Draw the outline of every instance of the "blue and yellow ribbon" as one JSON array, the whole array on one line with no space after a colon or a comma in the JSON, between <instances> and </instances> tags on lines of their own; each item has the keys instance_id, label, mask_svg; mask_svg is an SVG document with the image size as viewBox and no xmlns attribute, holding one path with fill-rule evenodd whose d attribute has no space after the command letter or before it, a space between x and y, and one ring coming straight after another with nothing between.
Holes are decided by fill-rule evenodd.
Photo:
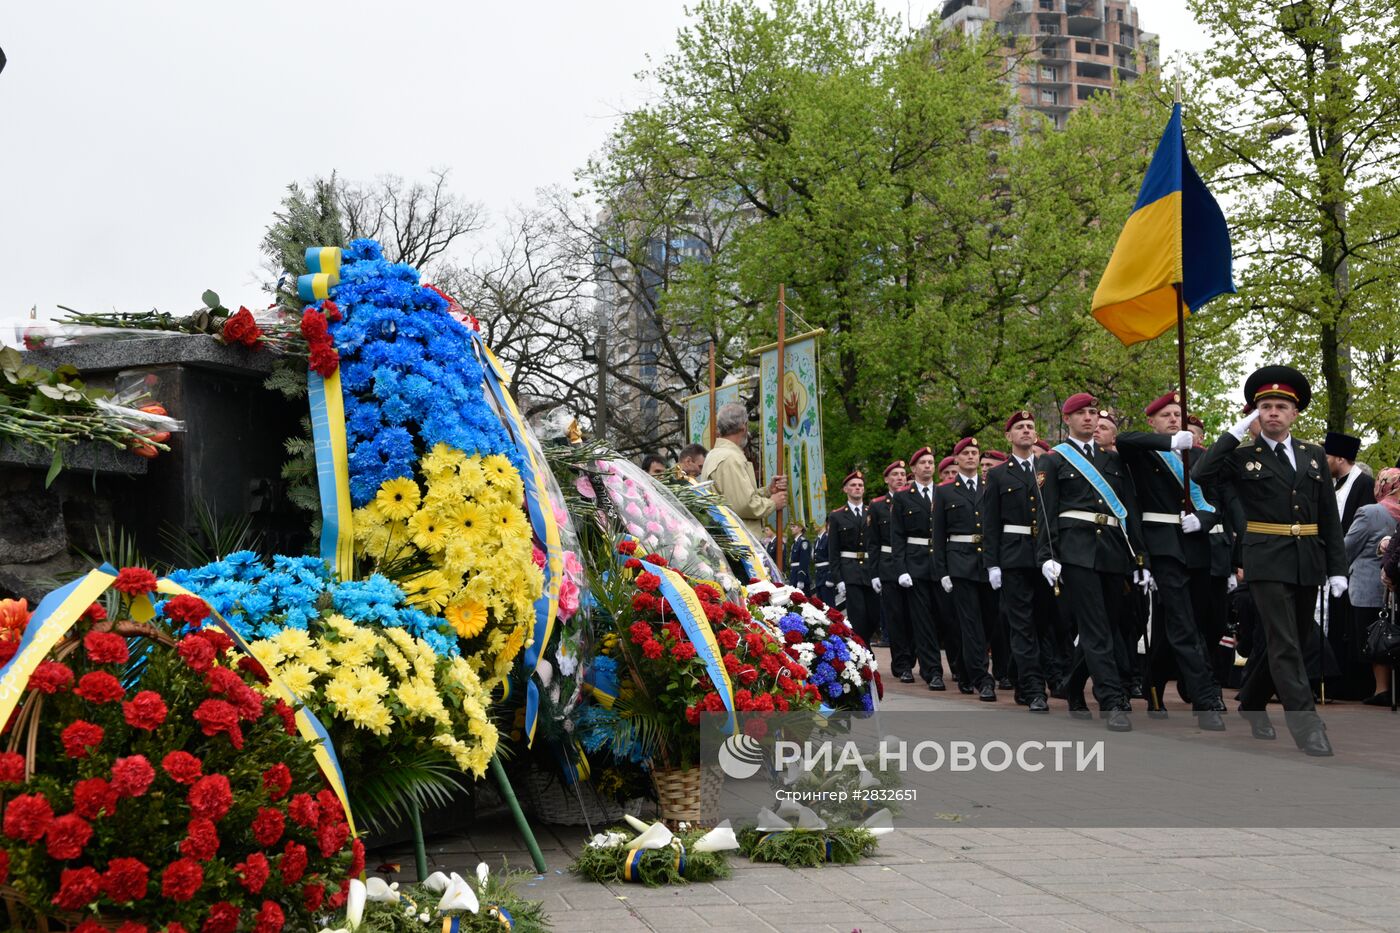
<instances>
[{"instance_id":1,"label":"blue and yellow ribbon","mask_svg":"<svg viewBox=\"0 0 1400 933\"><path fill-rule=\"evenodd\" d=\"M1175 478L1179 484L1187 484L1187 479L1181 454L1176 451L1155 451ZM1203 491L1198 483L1191 482L1189 488L1192 503L1197 512L1205 512L1213 514L1216 510L1204 497Z\"/></svg>"},{"instance_id":2,"label":"blue and yellow ribbon","mask_svg":"<svg viewBox=\"0 0 1400 933\"><path fill-rule=\"evenodd\" d=\"M676 571L641 560L643 570L657 576L660 581L660 592L667 600L673 612L704 663L715 689L719 694L729 715L725 731L733 731L736 727L733 686L729 674L722 661L722 653L712 627L697 594L686 580Z\"/></svg>"},{"instance_id":3,"label":"blue and yellow ribbon","mask_svg":"<svg viewBox=\"0 0 1400 933\"><path fill-rule=\"evenodd\" d=\"M714 521L725 531L728 538L742 550L740 561L749 579L773 582L763 557L762 546L746 528L733 510L723 504L713 504L708 507L709 513ZM709 484L700 483L687 476L692 486L699 488Z\"/></svg>"},{"instance_id":4,"label":"blue and yellow ribbon","mask_svg":"<svg viewBox=\"0 0 1400 933\"><path fill-rule=\"evenodd\" d=\"M330 376L324 378L314 371L308 371L308 392L322 520L320 554L342 581L354 580L353 527L344 408L339 368Z\"/></svg>"},{"instance_id":5,"label":"blue and yellow ribbon","mask_svg":"<svg viewBox=\"0 0 1400 933\"><path fill-rule=\"evenodd\" d=\"M534 676L543 652L548 645L558 613L559 596L563 578L563 548L558 525L549 498L544 464L528 427L506 387L509 380L503 368L477 330L467 327L481 363L487 389L495 400L526 468L522 473L527 509L535 536L545 545L544 590L535 603L536 619L532 642L524 651L523 664L526 678L525 729L528 744L532 745L538 721L539 705L539 689Z\"/></svg>"},{"instance_id":6,"label":"blue and yellow ribbon","mask_svg":"<svg viewBox=\"0 0 1400 933\"><path fill-rule=\"evenodd\" d=\"M304 252L308 273L298 277L298 296L303 302L312 303L329 298L330 289L339 283L340 279L339 275L343 250L337 247L310 247Z\"/></svg>"},{"instance_id":7,"label":"blue and yellow ribbon","mask_svg":"<svg viewBox=\"0 0 1400 933\"><path fill-rule=\"evenodd\" d=\"M640 871L643 858L650 852L657 852L662 851L655 849L629 849L623 867L623 879L628 882L641 883L642 879ZM672 841L670 848L673 850L673 865L677 873L683 876L686 864L686 853L684 844L677 838Z\"/></svg>"}]
</instances>

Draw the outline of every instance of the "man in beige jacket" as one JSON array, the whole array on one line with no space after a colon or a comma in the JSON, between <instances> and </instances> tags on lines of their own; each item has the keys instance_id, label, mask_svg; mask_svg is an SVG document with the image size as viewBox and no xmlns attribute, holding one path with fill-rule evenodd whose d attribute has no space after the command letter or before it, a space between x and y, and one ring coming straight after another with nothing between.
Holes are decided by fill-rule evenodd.
<instances>
[{"instance_id":1,"label":"man in beige jacket","mask_svg":"<svg viewBox=\"0 0 1400 933\"><path fill-rule=\"evenodd\" d=\"M762 535L762 520L786 504L785 478L775 477L765 495L756 487L753 470L743 451L748 437L748 417L746 407L739 403L726 403L719 408L715 416L717 440L706 456L700 476L701 482L712 482L717 493L744 522L745 526L757 537Z\"/></svg>"}]
</instances>

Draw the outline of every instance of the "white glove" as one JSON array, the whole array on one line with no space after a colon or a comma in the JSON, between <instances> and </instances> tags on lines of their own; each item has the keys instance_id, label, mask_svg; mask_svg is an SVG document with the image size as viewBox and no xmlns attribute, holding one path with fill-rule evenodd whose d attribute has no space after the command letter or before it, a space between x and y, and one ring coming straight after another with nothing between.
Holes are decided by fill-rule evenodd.
<instances>
[{"instance_id":1,"label":"white glove","mask_svg":"<svg viewBox=\"0 0 1400 933\"><path fill-rule=\"evenodd\" d=\"M1193 449L1194 445L1194 435L1188 430L1177 431L1172 437L1171 442L1171 449L1177 451Z\"/></svg>"},{"instance_id":2,"label":"white glove","mask_svg":"<svg viewBox=\"0 0 1400 933\"><path fill-rule=\"evenodd\" d=\"M845 597L846 589L844 582L838 582L837 587L837 599L842 601Z\"/></svg>"},{"instance_id":3,"label":"white glove","mask_svg":"<svg viewBox=\"0 0 1400 933\"><path fill-rule=\"evenodd\" d=\"M899 576L897 580L898 585L904 588L910 588L914 585L912 579L908 573L904 573Z\"/></svg>"},{"instance_id":4,"label":"white glove","mask_svg":"<svg viewBox=\"0 0 1400 933\"><path fill-rule=\"evenodd\" d=\"M1233 593L1238 587L1238 581L1236 575L1232 573L1227 578L1227 593Z\"/></svg>"},{"instance_id":5,"label":"white glove","mask_svg":"<svg viewBox=\"0 0 1400 933\"><path fill-rule=\"evenodd\" d=\"M1348 590L1348 578L1344 576L1333 576L1328 578L1327 583L1331 596L1335 598L1340 597Z\"/></svg>"},{"instance_id":6,"label":"white glove","mask_svg":"<svg viewBox=\"0 0 1400 933\"><path fill-rule=\"evenodd\" d=\"M1237 440L1242 441L1248 435L1250 426L1259 418L1259 412L1257 409L1231 427L1230 432Z\"/></svg>"},{"instance_id":7,"label":"white glove","mask_svg":"<svg viewBox=\"0 0 1400 933\"><path fill-rule=\"evenodd\" d=\"M997 567L990 567L988 571L989 584L993 590L999 590L1002 585L1002 575L1001 568Z\"/></svg>"},{"instance_id":8,"label":"white glove","mask_svg":"<svg viewBox=\"0 0 1400 933\"><path fill-rule=\"evenodd\" d=\"M1198 532L1202 529L1202 524L1198 516L1193 513L1187 513L1183 511L1180 514L1182 530L1186 533L1193 533Z\"/></svg>"},{"instance_id":9,"label":"white glove","mask_svg":"<svg viewBox=\"0 0 1400 933\"><path fill-rule=\"evenodd\" d=\"M940 584L946 593L951 593L953 586L952 578L949 576L945 576L940 579Z\"/></svg>"},{"instance_id":10,"label":"white glove","mask_svg":"<svg viewBox=\"0 0 1400 933\"><path fill-rule=\"evenodd\" d=\"M877 577L871 579L872 587L877 594L882 593L882 585L881 580Z\"/></svg>"},{"instance_id":11,"label":"white glove","mask_svg":"<svg viewBox=\"0 0 1400 933\"><path fill-rule=\"evenodd\" d=\"M1060 563L1052 559L1043 563L1042 568L1042 574L1052 587L1060 577L1062 568Z\"/></svg>"},{"instance_id":12,"label":"white glove","mask_svg":"<svg viewBox=\"0 0 1400 933\"><path fill-rule=\"evenodd\" d=\"M1134 572L1133 577L1133 582L1142 588L1143 592L1146 593L1154 586L1153 578L1149 570L1144 568Z\"/></svg>"}]
</instances>

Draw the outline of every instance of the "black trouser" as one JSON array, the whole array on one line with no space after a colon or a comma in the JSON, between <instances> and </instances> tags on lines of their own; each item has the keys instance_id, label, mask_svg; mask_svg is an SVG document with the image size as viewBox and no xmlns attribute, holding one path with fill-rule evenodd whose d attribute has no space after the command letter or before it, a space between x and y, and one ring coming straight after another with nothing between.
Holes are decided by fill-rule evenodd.
<instances>
[{"instance_id":1,"label":"black trouser","mask_svg":"<svg viewBox=\"0 0 1400 933\"><path fill-rule=\"evenodd\" d=\"M1226 630L1229 614L1227 578L1211 576L1208 570L1191 570L1192 608L1197 628L1203 640L1207 659L1217 686L1223 690L1228 686L1230 674L1234 666L1235 658L1235 649L1220 646L1220 640Z\"/></svg>"},{"instance_id":2,"label":"black trouser","mask_svg":"<svg viewBox=\"0 0 1400 933\"><path fill-rule=\"evenodd\" d=\"M1250 585L1260 626L1265 632L1268 663L1251 674L1241 690L1240 709L1244 711L1263 711L1270 699L1276 692L1285 710L1287 723L1295 738L1301 738L1322 724L1315 711L1314 699L1304 664L1303 649L1313 626L1313 609L1318 593L1318 586L1302 586L1274 581L1251 580Z\"/></svg>"},{"instance_id":3,"label":"black trouser","mask_svg":"<svg viewBox=\"0 0 1400 933\"><path fill-rule=\"evenodd\" d=\"M915 654L918 660L920 677L927 683L936 675L941 677L942 671L936 613L933 592L938 585L934 580L915 578L912 587L907 590L907 608L913 635Z\"/></svg>"},{"instance_id":4,"label":"black trouser","mask_svg":"<svg viewBox=\"0 0 1400 933\"><path fill-rule=\"evenodd\" d=\"M845 589L846 595L846 613L848 621L855 633L868 645L872 640L874 633L878 631L880 606L872 586L859 584L847 584Z\"/></svg>"},{"instance_id":5,"label":"black trouser","mask_svg":"<svg viewBox=\"0 0 1400 933\"><path fill-rule=\"evenodd\" d=\"M1062 599L1067 600L1077 627L1079 640L1067 688L1071 698L1082 693L1086 678L1093 677L1095 697L1103 711L1128 706L1129 700L1124 684L1124 674L1130 667L1119 621L1123 607L1126 576L1064 564L1062 568Z\"/></svg>"},{"instance_id":6,"label":"black trouser","mask_svg":"<svg viewBox=\"0 0 1400 933\"><path fill-rule=\"evenodd\" d=\"M1035 611L1035 596L1038 582L1044 582L1040 572L1032 568L1002 568L1002 585L999 591L1001 615L1009 635L1010 649L1013 656L1017 674L1017 686L1022 696L1028 698L1046 694L1045 665L1049 659L1047 649L1053 642L1053 632L1049 626L1050 620Z\"/></svg>"},{"instance_id":7,"label":"black trouser","mask_svg":"<svg viewBox=\"0 0 1400 933\"><path fill-rule=\"evenodd\" d=\"M907 591L890 579L882 578L882 590L880 594L880 601L883 608L887 635L891 653L891 670L896 677L913 670L915 663L915 645L907 605Z\"/></svg>"},{"instance_id":8,"label":"black trouser","mask_svg":"<svg viewBox=\"0 0 1400 933\"><path fill-rule=\"evenodd\" d=\"M1035 600L1035 609L1040 626L1048 624L1052 632L1053 672L1050 683L1058 685L1068 680L1073 665L1076 631L1068 600L1056 595L1053 587L1041 576L1038 582Z\"/></svg>"},{"instance_id":9,"label":"black trouser","mask_svg":"<svg viewBox=\"0 0 1400 933\"><path fill-rule=\"evenodd\" d=\"M995 678L988 670L987 648L990 636L994 634L997 622L994 595L988 583L953 578L951 596L957 618L960 635L963 678L959 683L979 690L984 684L995 684Z\"/></svg>"},{"instance_id":10,"label":"black trouser","mask_svg":"<svg viewBox=\"0 0 1400 933\"><path fill-rule=\"evenodd\" d=\"M963 671L960 624L950 593L945 592L936 580L932 585L936 621L939 641L947 657L949 670L954 677L961 678Z\"/></svg>"},{"instance_id":11,"label":"black trouser","mask_svg":"<svg viewBox=\"0 0 1400 933\"><path fill-rule=\"evenodd\" d=\"M1005 618L1000 609L1001 593L988 587L988 599L990 603L991 621L987 635L991 658L992 674L997 681L1018 676L1016 658L1012 651L1008 626Z\"/></svg>"},{"instance_id":12,"label":"black trouser","mask_svg":"<svg viewBox=\"0 0 1400 933\"><path fill-rule=\"evenodd\" d=\"M1189 572L1182 562L1172 557L1153 555L1152 569L1157 585L1148 676L1149 696L1160 702L1163 688L1174 665L1195 710L1221 709L1220 689L1208 664L1207 651L1194 617L1190 590L1196 576L1207 577L1208 571Z\"/></svg>"}]
</instances>

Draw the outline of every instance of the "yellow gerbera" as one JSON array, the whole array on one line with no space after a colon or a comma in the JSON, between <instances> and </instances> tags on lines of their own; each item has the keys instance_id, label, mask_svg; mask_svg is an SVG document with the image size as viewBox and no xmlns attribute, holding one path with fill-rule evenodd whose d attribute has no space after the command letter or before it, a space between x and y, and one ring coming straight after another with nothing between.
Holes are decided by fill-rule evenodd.
<instances>
[{"instance_id":1,"label":"yellow gerbera","mask_svg":"<svg viewBox=\"0 0 1400 933\"><path fill-rule=\"evenodd\" d=\"M501 659L512 662L524 646L527 626L522 623L510 632L501 651Z\"/></svg>"},{"instance_id":2,"label":"yellow gerbera","mask_svg":"<svg viewBox=\"0 0 1400 933\"><path fill-rule=\"evenodd\" d=\"M484 603L468 599L463 599L451 604L446 608L445 616L460 638L465 639L473 638L483 630L488 620L488 612Z\"/></svg>"},{"instance_id":3,"label":"yellow gerbera","mask_svg":"<svg viewBox=\"0 0 1400 933\"><path fill-rule=\"evenodd\" d=\"M411 479L404 477L398 477L387 481L381 486L374 500L382 514L390 519L405 520L411 517L417 509L420 499L420 492L416 483Z\"/></svg>"},{"instance_id":4,"label":"yellow gerbera","mask_svg":"<svg viewBox=\"0 0 1400 933\"><path fill-rule=\"evenodd\" d=\"M440 441L433 448L421 461L421 467L424 473L432 480L446 478L455 472L467 459L463 452Z\"/></svg>"},{"instance_id":5,"label":"yellow gerbera","mask_svg":"<svg viewBox=\"0 0 1400 933\"><path fill-rule=\"evenodd\" d=\"M462 488L467 496L476 497L486 488L486 477L482 468L480 457L472 457L464 460L458 467L458 478Z\"/></svg>"},{"instance_id":6,"label":"yellow gerbera","mask_svg":"<svg viewBox=\"0 0 1400 933\"><path fill-rule=\"evenodd\" d=\"M489 522L496 530L503 542L513 542L529 535L529 527L524 514L519 508L511 504L503 502L492 505L486 511L486 515Z\"/></svg>"},{"instance_id":7,"label":"yellow gerbera","mask_svg":"<svg viewBox=\"0 0 1400 933\"><path fill-rule=\"evenodd\" d=\"M444 523L436 512L425 508L416 512L409 521L409 527L413 534L413 542L420 549L433 553L442 551L446 542L446 528Z\"/></svg>"}]
</instances>

